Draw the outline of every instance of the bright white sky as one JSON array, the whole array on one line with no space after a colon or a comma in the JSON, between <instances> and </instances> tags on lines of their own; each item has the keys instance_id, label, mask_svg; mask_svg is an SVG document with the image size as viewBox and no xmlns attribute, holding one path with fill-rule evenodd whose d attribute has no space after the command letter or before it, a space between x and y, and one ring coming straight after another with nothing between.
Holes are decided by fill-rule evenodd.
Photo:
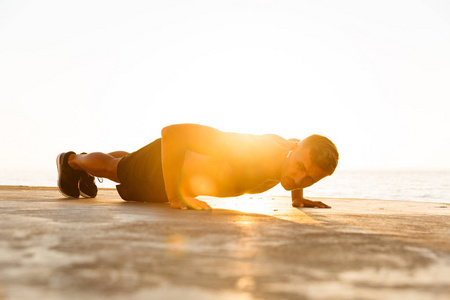
<instances>
[{"instance_id":1,"label":"bright white sky","mask_svg":"<svg viewBox=\"0 0 450 300\"><path fill-rule=\"evenodd\" d=\"M56 173L54 160L58 153L70 150L79 152L124 150L133 151L159 137L161 127L174 123L191 122L213 126L221 130L260 134L275 133L287 138L303 138L314 133L325 135L334 141L341 153L340 169L391 168L450 168L450 120L450 1L333 1L263 1L259 0L197 1L48 1L1 0L0 5L0 120L2 143L0 165L11 172L24 173L30 168L46 168Z\"/></svg>"}]
</instances>

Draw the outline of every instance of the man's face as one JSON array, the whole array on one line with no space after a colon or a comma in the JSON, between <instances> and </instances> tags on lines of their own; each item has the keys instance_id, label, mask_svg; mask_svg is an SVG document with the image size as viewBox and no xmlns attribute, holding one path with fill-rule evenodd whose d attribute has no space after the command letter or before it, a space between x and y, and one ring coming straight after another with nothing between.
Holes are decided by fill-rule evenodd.
<instances>
[{"instance_id":1,"label":"man's face","mask_svg":"<svg viewBox=\"0 0 450 300\"><path fill-rule=\"evenodd\" d=\"M310 186L328 175L326 172L311 162L310 153L310 149L304 148L299 147L289 153L282 167L280 182L284 189L288 190L292 190L301 188L305 188Z\"/></svg>"}]
</instances>

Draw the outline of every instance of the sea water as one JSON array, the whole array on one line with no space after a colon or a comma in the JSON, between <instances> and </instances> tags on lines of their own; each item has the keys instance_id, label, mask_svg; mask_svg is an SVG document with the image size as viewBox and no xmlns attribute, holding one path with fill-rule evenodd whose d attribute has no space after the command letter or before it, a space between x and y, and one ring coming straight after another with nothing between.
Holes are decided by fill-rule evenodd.
<instances>
[{"instance_id":1,"label":"sea water","mask_svg":"<svg viewBox=\"0 0 450 300\"><path fill-rule=\"evenodd\" d=\"M450 203L450 170L357 170L338 170L331 176L326 178L312 186L304 190L304 197L318 197L353 198L394 200Z\"/></svg>"},{"instance_id":2,"label":"sea water","mask_svg":"<svg viewBox=\"0 0 450 300\"><path fill-rule=\"evenodd\" d=\"M397 200L429 202L450 203L450 170L338 170L333 175L325 178L314 185L304 190L304 197L322 197ZM46 186L56 186L56 180L57 176L56 167L42 169L12 170L3 173L0 178L0 185ZM279 185L265 193L272 196L283 196L290 195L290 192L286 191ZM111 188L115 187L115 183L106 179L103 183L96 182L99 187L104 187Z\"/></svg>"}]
</instances>

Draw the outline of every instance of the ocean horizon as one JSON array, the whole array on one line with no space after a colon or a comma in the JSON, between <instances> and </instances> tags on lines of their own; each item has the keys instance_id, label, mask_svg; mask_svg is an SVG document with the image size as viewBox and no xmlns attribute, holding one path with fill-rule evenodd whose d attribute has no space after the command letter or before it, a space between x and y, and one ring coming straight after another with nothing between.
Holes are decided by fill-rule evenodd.
<instances>
[{"instance_id":1,"label":"ocean horizon","mask_svg":"<svg viewBox=\"0 0 450 300\"><path fill-rule=\"evenodd\" d=\"M424 202L450 203L450 169L444 169L442 170L338 170L331 176L324 179L312 186L304 190L304 197L309 197L371 199L415 201ZM6 172L0 178L0 185L56 187L56 180L57 176L56 169L44 168L46 169L34 169L21 172L17 170ZM290 192L283 189L280 184L261 195L280 196L289 196ZM105 179L101 184L97 179L96 182L99 188L114 188L116 184L109 180Z\"/></svg>"}]
</instances>

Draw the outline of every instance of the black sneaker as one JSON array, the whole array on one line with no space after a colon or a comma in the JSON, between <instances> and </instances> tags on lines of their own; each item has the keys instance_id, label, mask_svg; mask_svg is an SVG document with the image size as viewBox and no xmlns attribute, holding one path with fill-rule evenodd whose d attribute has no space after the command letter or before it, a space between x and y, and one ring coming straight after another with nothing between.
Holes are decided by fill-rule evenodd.
<instances>
[{"instance_id":1,"label":"black sneaker","mask_svg":"<svg viewBox=\"0 0 450 300\"><path fill-rule=\"evenodd\" d=\"M85 197L86 198L95 198L97 194L98 190L96 185L95 182L95 177L92 176L85 172L82 172L81 175L78 185L81 196Z\"/></svg>"},{"instance_id":2,"label":"black sneaker","mask_svg":"<svg viewBox=\"0 0 450 300\"><path fill-rule=\"evenodd\" d=\"M80 194L78 187L78 182L80 178L81 172L70 167L68 163L68 159L71 154L76 154L73 152L67 152L59 154L56 161L57 165L58 173L58 180L57 182L59 190L64 196L69 197L78 198Z\"/></svg>"}]
</instances>

